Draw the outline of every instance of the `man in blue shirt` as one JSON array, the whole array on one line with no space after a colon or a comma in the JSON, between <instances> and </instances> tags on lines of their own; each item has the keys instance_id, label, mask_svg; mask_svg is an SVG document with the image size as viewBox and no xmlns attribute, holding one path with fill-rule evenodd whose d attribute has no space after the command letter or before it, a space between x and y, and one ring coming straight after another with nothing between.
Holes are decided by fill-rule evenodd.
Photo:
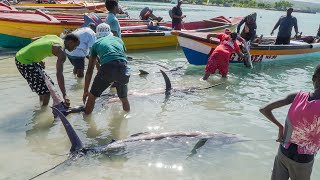
<instances>
[{"instance_id":1,"label":"man in blue shirt","mask_svg":"<svg viewBox=\"0 0 320 180\"><path fill-rule=\"evenodd\" d=\"M290 44L291 33L293 26L296 34L296 35L298 34L298 30L297 19L293 16L291 15L293 11L293 8L288 8L286 16L281 16L280 18L274 27L271 33L271 37L274 33L274 30L278 28L279 26L279 31L277 37L276 42L275 44L279 45L283 44L286 45Z\"/></svg>"},{"instance_id":2,"label":"man in blue shirt","mask_svg":"<svg viewBox=\"0 0 320 180\"><path fill-rule=\"evenodd\" d=\"M119 38L115 37L111 32L109 24L102 23L97 26L96 35L97 39L93 45L90 51L90 55L88 67L85 78L85 82L83 98L84 104L86 101L85 109L85 113L89 114L93 111L95 103L96 98L101 96L102 92L106 89L113 83L116 87L118 96L122 103L123 109L125 111L130 111L130 106L129 102L127 98L127 90L128 92L127 84L129 81L130 76L128 71L127 62L126 50L123 41ZM97 74L94 79L90 92L88 91L97 57L99 57L101 66Z\"/></svg>"},{"instance_id":3,"label":"man in blue shirt","mask_svg":"<svg viewBox=\"0 0 320 180\"><path fill-rule=\"evenodd\" d=\"M121 38L121 31L119 22L117 18L116 19L116 14L120 13L119 12L118 2L114 0L106 0L105 4L106 8L109 12L106 18L106 23L109 24L109 25L114 36Z\"/></svg>"}]
</instances>

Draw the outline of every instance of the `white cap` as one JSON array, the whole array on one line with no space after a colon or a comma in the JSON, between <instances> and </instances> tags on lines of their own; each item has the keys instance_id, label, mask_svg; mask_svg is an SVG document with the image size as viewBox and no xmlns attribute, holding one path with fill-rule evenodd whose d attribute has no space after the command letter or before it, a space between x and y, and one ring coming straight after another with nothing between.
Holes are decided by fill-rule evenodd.
<instances>
[{"instance_id":1,"label":"white cap","mask_svg":"<svg viewBox=\"0 0 320 180\"><path fill-rule=\"evenodd\" d=\"M111 33L111 29L109 25L105 23L102 23L98 25L96 29L96 37L99 38L107 36L114 35Z\"/></svg>"}]
</instances>

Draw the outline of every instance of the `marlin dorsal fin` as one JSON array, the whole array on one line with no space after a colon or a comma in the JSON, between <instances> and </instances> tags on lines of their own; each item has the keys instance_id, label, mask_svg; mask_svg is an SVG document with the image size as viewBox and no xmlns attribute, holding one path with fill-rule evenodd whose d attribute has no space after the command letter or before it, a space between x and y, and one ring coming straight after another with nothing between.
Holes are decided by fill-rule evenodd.
<instances>
[{"instance_id":1,"label":"marlin dorsal fin","mask_svg":"<svg viewBox=\"0 0 320 180\"><path fill-rule=\"evenodd\" d=\"M73 128L69 122L63 114L63 113L58 110L57 108L53 107L52 108L54 112L60 119L61 120L66 131L70 141L72 145L70 151L70 152L74 152L79 150L83 148L83 145L80 139Z\"/></svg>"},{"instance_id":2,"label":"marlin dorsal fin","mask_svg":"<svg viewBox=\"0 0 320 180\"><path fill-rule=\"evenodd\" d=\"M167 93L172 89L171 82L169 78L165 72L161 70L160 71L165 81L166 87L165 91L166 89L166 93Z\"/></svg>"}]
</instances>

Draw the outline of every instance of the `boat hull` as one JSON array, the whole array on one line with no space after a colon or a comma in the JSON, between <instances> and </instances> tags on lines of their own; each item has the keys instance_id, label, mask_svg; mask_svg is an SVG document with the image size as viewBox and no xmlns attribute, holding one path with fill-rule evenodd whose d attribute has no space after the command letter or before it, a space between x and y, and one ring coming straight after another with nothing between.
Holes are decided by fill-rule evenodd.
<instances>
[{"instance_id":1,"label":"boat hull","mask_svg":"<svg viewBox=\"0 0 320 180\"><path fill-rule=\"evenodd\" d=\"M29 39L50 34L59 36L62 33L66 31L72 31L82 26L83 20L78 21L76 20L71 21L65 20L59 20L59 18L46 14L38 10L35 12L0 12L0 15L7 16L0 19L1 28L0 29L0 47L13 48L26 46L30 41ZM152 27L160 29L153 29L146 25L137 26L136 30L131 28L133 28L132 24L140 24L140 22L133 22L130 21L126 22L121 22L122 26L122 38L128 50L147 49L174 46L178 44L177 35L181 31L171 31L171 24L169 23L165 24L165 26L156 26ZM200 22L195 22L185 23L186 28L194 27L197 29L191 30L187 30L188 32L195 31L220 32L227 28L234 29L237 24L235 23L231 23L209 22L198 21Z\"/></svg>"},{"instance_id":2,"label":"boat hull","mask_svg":"<svg viewBox=\"0 0 320 180\"><path fill-rule=\"evenodd\" d=\"M277 50L277 46L274 47L270 46L269 49L264 46L262 47L251 47L250 53L252 62L268 62L284 60L292 60L302 58L304 58L308 56L312 56L320 52L320 43L315 43L311 45L303 45L300 49L299 46L292 45L292 46L288 45ZM195 65L205 65L207 64L210 53L216 48L218 44L210 43L204 40L193 39L186 37L179 36L178 39L180 45L189 63ZM231 63L243 63L243 59L239 57L234 53L233 53L229 61Z\"/></svg>"}]
</instances>

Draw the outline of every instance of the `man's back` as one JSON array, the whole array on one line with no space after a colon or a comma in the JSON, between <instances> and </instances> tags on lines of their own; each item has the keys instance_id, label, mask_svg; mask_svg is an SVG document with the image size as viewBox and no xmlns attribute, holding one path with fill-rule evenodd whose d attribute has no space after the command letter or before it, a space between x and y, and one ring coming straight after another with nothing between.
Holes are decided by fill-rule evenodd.
<instances>
[{"instance_id":1,"label":"man's back","mask_svg":"<svg viewBox=\"0 0 320 180\"><path fill-rule=\"evenodd\" d=\"M182 15L182 11L181 7L177 6L174 6L172 9L172 14L174 15L181 16ZM173 16L172 21L172 23L179 23L183 20L180 18L174 18Z\"/></svg>"},{"instance_id":2,"label":"man's back","mask_svg":"<svg viewBox=\"0 0 320 180\"><path fill-rule=\"evenodd\" d=\"M109 25L111 29L111 31L115 31L117 33L116 36L120 38L121 38L121 30L119 22L115 15L113 13L109 13L106 19L106 23L109 24Z\"/></svg>"},{"instance_id":3,"label":"man's back","mask_svg":"<svg viewBox=\"0 0 320 180\"><path fill-rule=\"evenodd\" d=\"M123 42L120 38L113 36L107 36L105 37L99 38L93 45L91 49L91 55L94 56L99 56L101 62L101 66L102 65L114 60L122 60L127 61L127 57L125 53L126 50Z\"/></svg>"},{"instance_id":4,"label":"man's back","mask_svg":"<svg viewBox=\"0 0 320 180\"><path fill-rule=\"evenodd\" d=\"M95 41L96 40L95 33L93 30L87 27L83 27L85 28L80 28L72 32L74 34L79 36L80 40L80 44L74 51L70 52L66 50L66 53L69 55L77 57L84 57L88 55L89 53L89 49L91 48Z\"/></svg>"},{"instance_id":5,"label":"man's back","mask_svg":"<svg viewBox=\"0 0 320 180\"><path fill-rule=\"evenodd\" d=\"M59 45L63 47L64 47L64 43L62 39L59 37L55 35L46 35L23 48L17 52L16 57L19 62L23 64L31 64L35 62L37 63L41 61L45 58L48 57L53 56L52 51L52 46L55 44Z\"/></svg>"}]
</instances>

